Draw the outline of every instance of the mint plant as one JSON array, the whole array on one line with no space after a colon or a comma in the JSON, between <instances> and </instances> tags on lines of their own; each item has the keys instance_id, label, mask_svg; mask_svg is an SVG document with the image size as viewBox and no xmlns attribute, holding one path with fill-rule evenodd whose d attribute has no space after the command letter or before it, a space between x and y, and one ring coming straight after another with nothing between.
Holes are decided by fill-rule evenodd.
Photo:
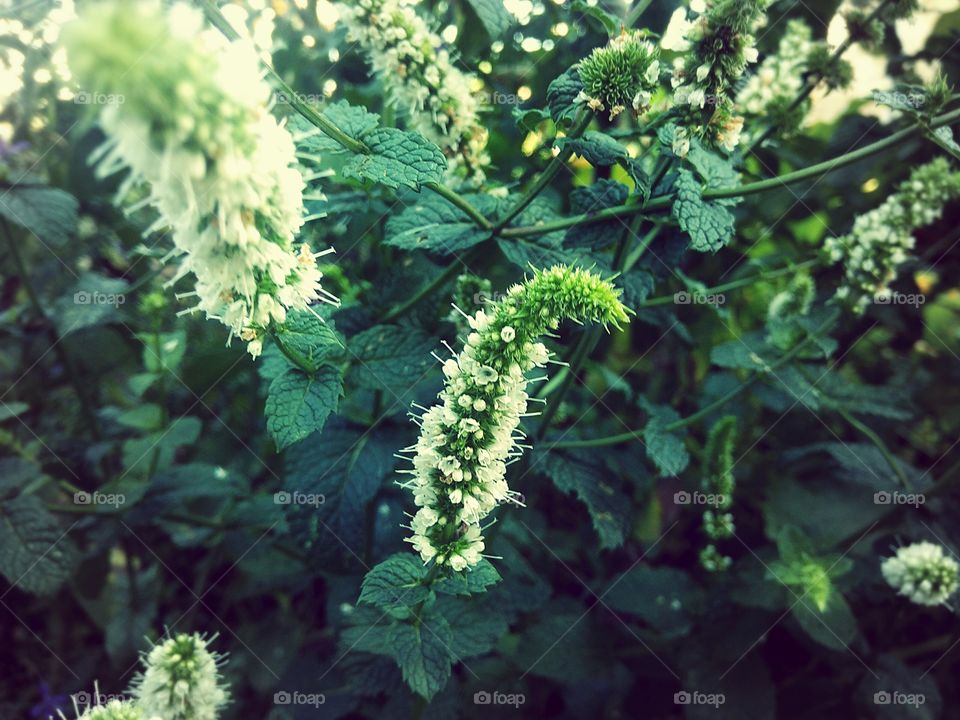
<instances>
[{"instance_id":1,"label":"mint plant","mask_svg":"<svg viewBox=\"0 0 960 720\"><path fill-rule=\"evenodd\" d=\"M958 698L954 642L960 417L957 412L960 145L951 17L909 25L919 7L913 0L871 0L853 7L724 0L658 3L369 0L321 2L95 0L19 6L0 20L0 264L0 325L8 348L0 365L0 600L12 618L2 716L140 720L478 717L513 712L532 717L649 717L946 717Z\"/></svg>"}]
</instances>

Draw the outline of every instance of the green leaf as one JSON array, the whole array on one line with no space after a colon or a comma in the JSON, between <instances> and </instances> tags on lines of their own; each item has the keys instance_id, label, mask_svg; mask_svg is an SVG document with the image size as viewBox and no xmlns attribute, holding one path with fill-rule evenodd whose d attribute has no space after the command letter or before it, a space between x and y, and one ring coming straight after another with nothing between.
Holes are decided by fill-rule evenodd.
<instances>
[{"instance_id":1,"label":"green leaf","mask_svg":"<svg viewBox=\"0 0 960 720\"><path fill-rule=\"evenodd\" d=\"M705 201L702 196L701 185L692 172L685 168L679 168L676 184L676 195L673 205L672 212L680 227L690 237L690 247L700 252L715 251L724 247L732 241L734 236L735 218L726 207L716 202Z\"/></svg>"},{"instance_id":2,"label":"green leaf","mask_svg":"<svg viewBox=\"0 0 960 720\"><path fill-rule=\"evenodd\" d=\"M343 349L343 343L335 331L332 319L322 319L309 310L299 310L288 313L284 324L276 331L276 339L292 354L305 362L309 371L315 371L323 364L334 358L339 358Z\"/></svg>"},{"instance_id":3,"label":"green leaf","mask_svg":"<svg viewBox=\"0 0 960 720\"><path fill-rule=\"evenodd\" d=\"M476 566L461 572L454 572L433 585L433 589L439 593L455 595L469 595L486 592L487 588L499 582L502 578L496 568L487 559L482 558Z\"/></svg>"},{"instance_id":4,"label":"green leaf","mask_svg":"<svg viewBox=\"0 0 960 720\"><path fill-rule=\"evenodd\" d=\"M421 616L422 622L418 625L406 623L397 623L391 627L388 633L388 642L401 669L404 680L413 691L429 700L446 685L451 673L451 657L449 647L453 641L451 629L446 619L441 615L427 611Z\"/></svg>"},{"instance_id":5,"label":"green leaf","mask_svg":"<svg viewBox=\"0 0 960 720\"><path fill-rule=\"evenodd\" d=\"M546 93L548 108L551 116L557 124L567 124L573 121L577 112L576 100L583 88L579 75L575 67L571 67L551 82Z\"/></svg>"},{"instance_id":6,"label":"green leaf","mask_svg":"<svg viewBox=\"0 0 960 720\"><path fill-rule=\"evenodd\" d=\"M60 335L65 336L71 332L109 322L115 318L120 307L126 303L126 291L130 285L125 280L103 276L95 273L83 273L68 295L58 300L56 304L55 322Z\"/></svg>"},{"instance_id":7,"label":"green leaf","mask_svg":"<svg viewBox=\"0 0 960 720\"><path fill-rule=\"evenodd\" d=\"M151 466L158 470L172 465L177 448L194 444L199 436L203 424L197 417L185 416L176 419L166 428L151 433L141 438L134 438L123 442L122 455L123 465L127 474L147 475Z\"/></svg>"},{"instance_id":8,"label":"green leaf","mask_svg":"<svg viewBox=\"0 0 960 720\"><path fill-rule=\"evenodd\" d=\"M838 651L847 651L850 645L855 639L858 633L858 628L856 618L842 594L834 588L830 595L824 612L819 612L809 597L805 597L800 602L792 594L787 601L793 604L792 615L811 639L828 648Z\"/></svg>"},{"instance_id":9,"label":"green leaf","mask_svg":"<svg viewBox=\"0 0 960 720\"><path fill-rule=\"evenodd\" d=\"M624 204L629 196L629 189L621 183L607 179L601 179L588 186L575 188L570 194L571 212L578 214L592 214L604 209ZM591 249L598 249L610 245L620 237L624 229L622 221L615 219L607 222L596 222L571 228L565 233L564 244L569 247L583 247Z\"/></svg>"},{"instance_id":10,"label":"green leaf","mask_svg":"<svg viewBox=\"0 0 960 720\"><path fill-rule=\"evenodd\" d=\"M441 150L418 133L390 128L377 128L364 135L363 140L370 150L369 154L355 154L342 169L343 176L370 180L394 189L404 185L418 191L424 183L442 183L447 167L447 161Z\"/></svg>"},{"instance_id":11,"label":"green leaf","mask_svg":"<svg viewBox=\"0 0 960 720\"><path fill-rule=\"evenodd\" d=\"M508 631L508 621L500 604L494 595L475 598L445 597L439 598L435 606L435 611L444 617L453 630L450 646L451 653L458 661L488 653Z\"/></svg>"},{"instance_id":12,"label":"green leaf","mask_svg":"<svg viewBox=\"0 0 960 720\"><path fill-rule=\"evenodd\" d=\"M643 434L647 455L654 463L663 477L679 475L687 467L690 458L684 443L684 431L667 432L665 426L681 419L680 415L670 407L654 405L640 397L641 405L651 416L643 430Z\"/></svg>"},{"instance_id":13,"label":"green leaf","mask_svg":"<svg viewBox=\"0 0 960 720\"><path fill-rule=\"evenodd\" d=\"M705 597L700 587L683 571L670 567L653 567L640 563L615 581L603 596L604 603L616 610L635 615L657 631L670 636L685 636L692 628L695 617L703 608Z\"/></svg>"},{"instance_id":14,"label":"green leaf","mask_svg":"<svg viewBox=\"0 0 960 720\"><path fill-rule=\"evenodd\" d=\"M599 536L601 548L614 548L622 545L630 526L628 511L630 506L629 498L607 481L609 475L603 467L594 463L588 453L554 451L538 455L545 472L560 491L573 493L587 506L593 525Z\"/></svg>"},{"instance_id":15,"label":"green leaf","mask_svg":"<svg viewBox=\"0 0 960 720\"><path fill-rule=\"evenodd\" d=\"M556 140L556 146L561 149L565 148L571 150L573 154L580 156L595 167L604 167L613 165L628 157L626 149L615 139L601 132L588 131L578 138L572 138L566 137Z\"/></svg>"},{"instance_id":16,"label":"green leaf","mask_svg":"<svg viewBox=\"0 0 960 720\"><path fill-rule=\"evenodd\" d=\"M423 582L426 576L423 564L416 555L408 552L395 554L373 567L364 577L358 602L386 609L397 607L412 607L426 599L431 591Z\"/></svg>"},{"instance_id":17,"label":"green leaf","mask_svg":"<svg viewBox=\"0 0 960 720\"><path fill-rule=\"evenodd\" d=\"M159 405L148 403L123 413L117 417L117 422L126 427L147 431L151 431L161 429L163 413L162 409Z\"/></svg>"},{"instance_id":18,"label":"green leaf","mask_svg":"<svg viewBox=\"0 0 960 720\"><path fill-rule=\"evenodd\" d=\"M350 105L346 100L341 100L326 107L321 114L329 120L347 135L356 140L362 140L364 135L379 126L379 115L367 111L364 107ZM339 143L326 135L299 114L290 118L290 125L299 146L305 151L319 153L332 152L341 153L350 152Z\"/></svg>"},{"instance_id":19,"label":"green leaf","mask_svg":"<svg viewBox=\"0 0 960 720\"><path fill-rule=\"evenodd\" d=\"M571 6L571 12L586 16L597 23L611 38L619 33L624 24L622 19L608 12L599 5L588 5L585 0L574 0Z\"/></svg>"},{"instance_id":20,"label":"green leaf","mask_svg":"<svg viewBox=\"0 0 960 720\"><path fill-rule=\"evenodd\" d=\"M366 507L395 466L397 449L410 441L407 427L402 430L382 425L372 430L350 425L334 417L322 431L286 451L284 491L291 502L284 506L293 538L301 547L308 548L314 554L347 552L344 547L362 548L365 541ZM292 503L298 492L301 499L314 499L314 503ZM355 558L347 553L353 563Z\"/></svg>"},{"instance_id":21,"label":"green leaf","mask_svg":"<svg viewBox=\"0 0 960 720\"><path fill-rule=\"evenodd\" d=\"M372 390L387 390L401 399L421 380L435 362L429 352L437 342L418 328L393 325L376 325L351 337L350 350L355 363L350 374L350 380L359 387ZM398 400L395 396L389 400Z\"/></svg>"},{"instance_id":22,"label":"green leaf","mask_svg":"<svg viewBox=\"0 0 960 720\"><path fill-rule=\"evenodd\" d=\"M49 595L56 591L70 576L78 555L75 546L64 530L38 497L31 495L26 495L3 501L0 505L0 571L12 585L24 591L37 595Z\"/></svg>"},{"instance_id":23,"label":"green leaf","mask_svg":"<svg viewBox=\"0 0 960 720\"><path fill-rule=\"evenodd\" d=\"M437 195L429 194L419 198L415 205L409 206L389 219L386 226L386 244L406 250L424 250L443 256L454 255L490 237L490 232L479 227L461 210ZM468 198L483 211L495 209L496 200L487 196L479 195Z\"/></svg>"},{"instance_id":24,"label":"green leaf","mask_svg":"<svg viewBox=\"0 0 960 720\"><path fill-rule=\"evenodd\" d=\"M491 40L499 40L515 22L514 16L506 10L503 0L469 0L470 5L476 14Z\"/></svg>"},{"instance_id":25,"label":"green leaf","mask_svg":"<svg viewBox=\"0 0 960 720\"><path fill-rule=\"evenodd\" d=\"M25 228L38 237L44 243L57 247L63 246L73 233L77 223L77 200L70 194L58 189L26 182L21 184L8 185L0 182L0 215L17 225Z\"/></svg>"},{"instance_id":26,"label":"green leaf","mask_svg":"<svg viewBox=\"0 0 960 720\"><path fill-rule=\"evenodd\" d=\"M342 392L342 380L339 369L325 365L310 375L296 368L291 368L270 383L265 408L267 427L279 451L317 431L322 429L330 413L335 410Z\"/></svg>"},{"instance_id":27,"label":"green leaf","mask_svg":"<svg viewBox=\"0 0 960 720\"><path fill-rule=\"evenodd\" d=\"M29 410L29 406L25 403L12 401L10 402L6 402L0 401L0 422L20 415Z\"/></svg>"},{"instance_id":28,"label":"green leaf","mask_svg":"<svg viewBox=\"0 0 960 720\"><path fill-rule=\"evenodd\" d=\"M536 131L539 125L550 118L550 114L547 110L540 108L521 108L515 105L511 112L513 118L518 128L530 132Z\"/></svg>"}]
</instances>

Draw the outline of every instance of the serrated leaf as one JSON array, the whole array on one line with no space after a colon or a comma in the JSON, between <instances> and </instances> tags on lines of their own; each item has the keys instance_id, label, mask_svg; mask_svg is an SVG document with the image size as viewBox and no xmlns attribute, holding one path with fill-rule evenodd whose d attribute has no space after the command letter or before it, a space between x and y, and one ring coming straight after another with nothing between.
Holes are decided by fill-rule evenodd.
<instances>
[{"instance_id":1,"label":"serrated leaf","mask_svg":"<svg viewBox=\"0 0 960 720\"><path fill-rule=\"evenodd\" d=\"M469 595L486 592L487 588L501 581L501 576L495 567L483 557L478 564L468 570L453 573L433 585L433 589L439 593L458 595Z\"/></svg>"},{"instance_id":2,"label":"serrated leaf","mask_svg":"<svg viewBox=\"0 0 960 720\"><path fill-rule=\"evenodd\" d=\"M418 133L390 128L378 128L369 132L361 138L371 152L354 155L342 168L343 176L370 180L396 189L403 185L418 191L424 183L442 183L447 167L447 161L441 150Z\"/></svg>"},{"instance_id":3,"label":"serrated leaf","mask_svg":"<svg viewBox=\"0 0 960 720\"><path fill-rule=\"evenodd\" d=\"M607 208L624 204L629 196L629 189L621 183L607 179L601 179L588 186L576 188L570 193L571 211L577 214L591 214ZM598 249L612 244L622 236L624 229L623 223L616 219L611 221L591 223L571 228L565 233L564 244L569 247L585 247L591 249Z\"/></svg>"},{"instance_id":4,"label":"serrated leaf","mask_svg":"<svg viewBox=\"0 0 960 720\"><path fill-rule=\"evenodd\" d=\"M456 659L462 660L484 654L494 648L501 637L505 635L508 629L508 622L502 607L493 596L487 596L469 599L450 596L439 598L435 606L435 611L444 617L453 630L449 649Z\"/></svg>"},{"instance_id":5,"label":"serrated leaf","mask_svg":"<svg viewBox=\"0 0 960 720\"><path fill-rule=\"evenodd\" d=\"M439 196L426 194L414 205L407 207L398 214L392 216L387 222L385 243L406 250L424 250L440 255L454 255L490 237L490 232L481 228L461 210ZM481 211L494 209L496 201L488 196L476 196L468 198L480 207Z\"/></svg>"},{"instance_id":6,"label":"serrated leaf","mask_svg":"<svg viewBox=\"0 0 960 720\"><path fill-rule=\"evenodd\" d=\"M576 100L583 88L579 75L575 67L571 67L549 84L546 95L549 112L554 121L558 124L571 122L575 118L577 111Z\"/></svg>"},{"instance_id":7,"label":"serrated leaf","mask_svg":"<svg viewBox=\"0 0 960 720\"><path fill-rule=\"evenodd\" d=\"M607 481L609 475L602 466L594 464L588 454L582 453L553 451L540 455L544 471L551 479L556 487L563 492L572 492L585 504L590 514L593 526L599 536L601 548L612 548L622 546L629 528L629 501L623 493Z\"/></svg>"},{"instance_id":8,"label":"serrated leaf","mask_svg":"<svg viewBox=\"0 0 960 720\"><path fill-rule=\"evenodd\" d=\"M689 455L684 444L683 431L667 432L665 426L681 419L679 414L670 407L654 405L641 398L641 404L651 417L642 431L647 454L663 476L677 476L689 465Z\"/></svg>"},{"instance_id":9,"label":"serrated leaf","mask_svg":"<svg viewBox=\"0 0 960 720\"><path fill-rule=\"evenodd\" d=\"M343 343L335 331L332 320L323 320L315 314L307 310L299 310L288 313L285 322L276 332L276 340L307 364L309 370L313 371L332 358L340 355L343 349Z\"/></svg>"},{"instance_id":10,"label":"serrated leaf","mask_svg":"<svg viewBox=\"0 0 960 720\"><path fill-rule=\"evenodd\" d=\"M680 227L690 237L690 247L701 252L711 252L721 249L731 242L734 236L735 218L726 207L715 202L705 201L702 196L701 185L692 172L684 168L680 168L675 186L676 194L673 204L672 212Z\"/></svg>"},{"instance_id":11,"label":"serrated leaf","mask_svg":"<svg viewBox=\"0 0 960 720\"><path fill-rule=\"evenodd\" d=\"M364 135L379 126L379 115L369 112L364 107L351 105L344 99L325 107L320 113L347 135L356 140L361 140ZM323 153L328 152L350 152L339 143L325 134L300 115L291 117L290 125L299 147L309 152Z\"/></svg>"},{"instance_id":12,"label":"serrated leaf","mask_svg":"<svg viewBox=\"0 0 960 720\"><path fill-rule=\"evenodd\" d=\"M394 325L377 325L352 336L350 344L351 355L355 362L350 375L350 380L360 387L373 390L387 389L402 398L421 380L435 362L429 351L437 342L417 328Z\"/></svg>"},{"instance_id":13,"label":"serrated leaf","mask_svg":"<svg viewBox=\"0 0 960 720\"><path fill-rule=\"evenodd\" d=\"M594 131L587 131L581 137L575 138L564 137L556 140L556 147L563 149L569 149L572 153L581 157L595 167L605 167L615 164L628 157L626 149L616 140L605 133Z\"/></svg>"},{"instance_id":14,"label":"serrated leaf","mask_svg":"<svg viewBox=\"0 0 960 720\"><path fill-rule=\"evenodd\" d=\"M539 108L521 108L515 105L511 111L512 116L518 128L531 132L536 131L540 123L550 119L550 114L547 110Z\"/></svg>"},{"instance_id":15,"label":"serrated leaf","mask_svg":"<svg viewBox=\"0 0 960 720\"><path fill-rule=\"evenodd\" d=\"M63 336L81 329L109 322L116 317L119 308L126 303L126 291L130 285L124 279L112 278L94 273L83 273L68 294L57 301L54 319L59 334Z\"/></svg>"},{"instance_id":16,"label":"serrated leaf","mask_svg":"<svg viewBox=\"0 0 960 720\"><path fill-rule=\"evenodd\" d=\"M56 591L70 575L78 555L73 543L39 498L32 495L24 495L0 502L0 571L15 588L37 595L49 595Z\"/></svg>"},{"instance_id":17,"label":"serrated leaf","mask_svg":"<svg viewBox=\"0 0 960 720\"><path fill-rule=\"evenodd\" d=\"M514 23L515 19L513 15L507 11L503 0L468 0L470 5L476 14L491 40L498 40Z\"/></svg>"},{"instance_id":18,"label":"serrated leaf","mask_svg":"<svg viewBox=\"0 0 960 720\"><path fill-rule=\"evenodd\" d=\"M430 593L430 589L423 584L426 574L423 564L418 557L410 553L398 553L377 564L364 577L358 602L386 609L396 607L412 607L426 599Z\"/></svg>"},{"instance_id":19,"label":"serrated leaf","mask_svg":"<svg viewBox=\"0 0 960 720\"><path fill-rule=\"evenodd\" d=\"M289 504L284 507L293 536L298 544L314 553L320 551L337 553L346 552L344 546L355 550L362 548L365 540L366 505L376 494L387 475L393 471L397 449L410 441L407 433L382 425L373 430L349 425L334 417L323 431L292 447L286 452L284 489L292 499L299 493L301 497L317 499L315 504Z\"/></svg>"},{"instance_id":20,"label":"serrated leaf","mask_svg":"<svg viewBox=\"0 0 960 720\"><path fill-rule=\"evenodd\" d=\"M342 379L338 369L324 364L311 375L296 368L291 368L271 382L267 397L265 408L267 427L277 446L281 450L323 428L327 418L337 407L342 391Z\"/></svg>"},{"instance_id":21,"label":"serrated leaf","mask_svg":"<svg viewBox=\"0 0 960 720\"><path fill-rule=\"evenodd\" d=\"M26 228L43 242L54 247L62 246L74 232L77 222L77 200L67 192L39 184L26 182L18 184L10 185L0 182L0 215L16 225Z\"/></svg>"},{"instance_id":22,"label":"serrated leaf","mask_svg":"<svg viewBox=\"0 0 960 720\"><path fill-rule=\"evenodd\" d=\"M634 309L647 300L647 299L653 291L656 285L656 280L650 272L642 269L635 269L620 278L619 282L623 289L623 301L626 306Z\"/></svg>"},{"instance_id":23,"label":"serrated leaf","mask_svg":"<svg viewBox=\"0 0 960 720\"><path fill-rule=\"evenodd\" d=\"M451 657L449 649L452 639L451 629L445 618L438 614L425 612L421 617L422 621L418 626L408 623L398 623L392 626L388 633L388 640L405 681L414 692L429 700L446 685L451 673Z\"/></svg>"}]
</instances>

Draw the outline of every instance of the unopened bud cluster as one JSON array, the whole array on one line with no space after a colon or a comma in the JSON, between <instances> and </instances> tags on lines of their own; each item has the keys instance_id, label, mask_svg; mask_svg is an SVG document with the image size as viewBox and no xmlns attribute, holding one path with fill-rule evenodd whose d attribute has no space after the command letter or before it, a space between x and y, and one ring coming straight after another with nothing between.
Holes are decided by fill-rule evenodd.
<instances>
[{"instance_id":1,"label":"unopened bud cluster","mask_svg":"<svg viewBox=\"0 0 960 720\"><path fill-rule=\"evenodd\" d=\"M584 88L577 99L592 110L599 112L608 112L611 120L628 108L638 115L650 109L652 97L658 86L660 73L659 48L637 31L624 30L610 41L606 46L594 49L590 55L578 64L577 71Z\"/></svg>"},{"instance_id":2,"label":"unopened bud cluster","mask_svg":"<svg viewBox=\"0 0 960 720\"><path fill-rule=\"evenodd\" d=\"M900 594L917 604L927 606L936 606L944 604L957 590L960 585L960 564L954 559L946 555L942 546L930 542L922 541L898 548L895 555L884 560L881 566L881 571L888 584Z\"/></svg>"}]
</instances>

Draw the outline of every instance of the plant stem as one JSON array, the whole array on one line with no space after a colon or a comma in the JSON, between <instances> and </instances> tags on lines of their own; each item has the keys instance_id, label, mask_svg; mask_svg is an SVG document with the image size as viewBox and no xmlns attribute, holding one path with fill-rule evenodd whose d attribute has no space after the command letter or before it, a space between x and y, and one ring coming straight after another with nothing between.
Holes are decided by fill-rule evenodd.
<instances>
[{"instance_id":1,"label":"plant stem","mask_svg":"<svg viewBox=\"0 0 960 720\"><path fill-rule=\"evenodd\" d=\"M465 268L469 270L469 264L479 257L481 251L478 245L466 253L462 259L453 261L440 273L403 302L393 307L382 316L382 321L387 322L403 315L422 300L441 287L459 272Z\"/></svg>"},{"instance_id":2,"label":"plant stem","mask_svg":"<svg viewBox=\"0 0 960 720\"><path fill-rule=\"evenodd\" d=\"M312 375L315 369L309 362L298 353L285 345L273 329L267 332L283 355L294 365L305 372Z\"/></svg>"},{"instance_id":3,"label":"plant stem","mask_svg":"<svg viewBox=\"0 0 960 720\"><path fill-rule=\"evenodd\" d=\"M672 432L693 424L717 410L749 388L764 375L756 373L740 385L691 415L664 426L663 431ZM588 448L614 445L637 439L642 439L642 431L630 431L605 437L582 440L560 441L551 444L551 449L564 448ZM827 328L832 321L828 321L785 354L765 369L765 373L770 373L795 359L810 342Z\"/></svg>"},{"instance_id":4,"label":"plant stem","mask_svg":"<svg viewBox=\"0 0 960 720\"><path fill-rule=\"evenodd\" d=\"M907 139L925 131L947 125L960 118L960 109L935 117L926 127L915 125L901 130L885 138L850 152L811 166L772 178L735 187L704 190L702 197L706 200L746 196L782 187L830 172L901 144ZM644 204L627 204L604 209L596 212L577 215L551 222L522 227L505 228L498 234L505 238L532 237L575 226L594 223L643 212L665 210L672 206L673 195L661 195Z\"/></svg>"},{"instance_id":5,"label":"plant stem","mask_svg":"<svg viewBox=\"0 0 960 720\"><path fill-rule=\"evenodd\" d=\"M428 183L425 186L453 204L467 214L475 224L484 229L492 229L493 226L490 221L462 196L446 187L435 183Z\"/></svg>"},{"instance_id":6,"label":"plant stem","mask_svg":"<svg viewBox=\"0 0 960 720\"><path fill-rule=\"evenodd\" d=\"M81 381L73 359L61 342L61 338L54 325L44 310L18 248L6 218L0 218L0 227L2 227L4 236L33 310L40 319L52 348L63 367L79 401L81 412L93 438L99 441L102 436L99 423L84 385Z\"/></svg>"},{"instance_id":7,"label":"plant stem","mask_svg":"<svg viewBox=\"0 0 960 720\"><path fill-rule=\"evenodd\" d=\"M637 0L635 6L631 9L624 22L624 26L627 28L632 28L637 21L652 3L652 0Z\"/></svg>"},{"instance_id":8,"label":"plant stem","mask_svg":"<svg viewBox=\"0 0 960 720\"><path fill-rule=\"evenodd\" d=\"M531 203L556 175L569 159L573 153L573 149L568 145L552 158L544 170L520 199L506 214L499 219L495 227L495 232L498 232L504 228ZM581 136L593 119L592 112L584 108L576 120L573 128L567 137L572 139Z\"/></svg>"}]
</instances>

